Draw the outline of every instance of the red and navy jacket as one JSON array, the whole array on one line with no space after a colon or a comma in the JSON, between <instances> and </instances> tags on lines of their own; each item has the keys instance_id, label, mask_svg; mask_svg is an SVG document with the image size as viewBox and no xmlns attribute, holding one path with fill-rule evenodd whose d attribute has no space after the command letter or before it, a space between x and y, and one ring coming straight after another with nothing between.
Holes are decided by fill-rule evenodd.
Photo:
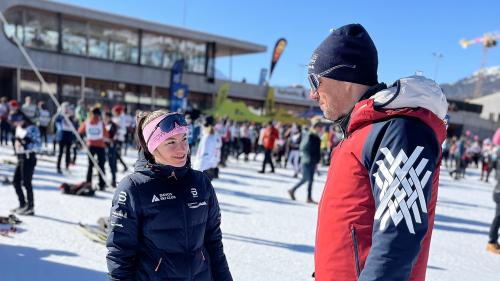
<instances>
[{"instance_id":1,"label":"red and navy jacket","mask_svg":"<svg viewBox=\"0 0 500 281\"><path fill-rule=\"evenodd\" d=\"M446 98L436 83L421 76L414 76L398 80L392 87L378 92L371 97L357 103L352 111L345 138L333 151L327 178L319 208L315 253L315 276L317 281L347 280L424 280L425 276L437 198L441 152L441 144L446 137L445 117L447 110Z\"/></svg>"}]
</instances>

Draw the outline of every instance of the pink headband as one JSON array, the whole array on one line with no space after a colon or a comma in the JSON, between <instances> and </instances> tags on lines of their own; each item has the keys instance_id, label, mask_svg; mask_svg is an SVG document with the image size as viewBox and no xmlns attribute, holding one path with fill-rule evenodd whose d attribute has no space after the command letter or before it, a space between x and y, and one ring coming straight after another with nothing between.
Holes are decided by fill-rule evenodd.
<instances>
[{"instance_id":1,"label":"pink headband","mask_svg":"<svg viewBox=\"0 0 500 281\"><path fill-rule=\"evenodd\" d=\"M155 151L158 146L166 140L171 137L178 134L187 134L189 130L187 126L177 126L172 130L168 132L164 132L156 126L167 116L165 115L161 115L153 120L153 121L147 124L143 130L143 137L146 142L149 137L149 141L147 144L148 150L151 154Z\"/></svg>"}]
</instances>

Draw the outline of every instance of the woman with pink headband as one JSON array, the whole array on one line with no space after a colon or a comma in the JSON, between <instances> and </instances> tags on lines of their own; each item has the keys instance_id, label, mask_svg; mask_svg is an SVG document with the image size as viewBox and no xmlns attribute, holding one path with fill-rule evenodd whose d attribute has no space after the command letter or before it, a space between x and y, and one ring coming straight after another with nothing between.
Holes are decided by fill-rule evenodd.
<instances>
[{"instance_id":1,"label":"woman with pink headband","mask_svg":"<svg viewBox=\"0 0 500 281\"><path fill-rule=\"evenodd\" d=\"M110 217L110 230L107 242L108 251L107 260L110 280L171 280L228 281L232 279L223 249L220 225L221 221L220 210L215 191L206 175L191 168L188 159L187 123L181 114L162 111L155 111L142 117L138 120L136 136L140 146L139 159L135 165L135 171L120 182L113 199Z\"/></svg>"}]
</instances>

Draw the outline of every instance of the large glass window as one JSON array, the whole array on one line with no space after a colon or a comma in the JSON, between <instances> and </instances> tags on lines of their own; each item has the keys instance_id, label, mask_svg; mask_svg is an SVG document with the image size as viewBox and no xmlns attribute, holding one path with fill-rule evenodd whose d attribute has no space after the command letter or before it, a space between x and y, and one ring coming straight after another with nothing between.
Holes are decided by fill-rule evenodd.
<instances>
[{"instance_id":1,"label":"large glass window","mask_svg":"<svg viewBox=\"0 0 500 281\"><path fill-rule=\"evenodd\" d=\"M164 36L163 43L164 41L165 50L165 54L163 60L163 67L168 69L172 68L175 62L176 61L181 58L181 54L180 54L178 49L180 44L180 40L179 39L171 38L173 37Z\"/></svg>"},{"instance_id":2,"label":"large glass window","mask_svg":"<svg viewBox=\"0 0 500 281\"><path fill-rule=\"evenodd\" d=\"M4 26L5 34L6 32L7 37L11 38L15 36L21 43L23 42L24 32L23 18L23 14L21 10L14 10L16 11L11 11L6 14L6 19L8 23L8 24Z\"/></svg>"},{"instance_id":3,"label":"large glass window","mask_svg":"<svg viewBox=\"0 0 500 281\"><path fill-rule=\"evenodd\" d=\"M180 58L177 49L179 44L179 40L166 36L157 35L145 33L144 32L142 40L142 56L141 60L142 64L147 65L166 68L171 68L176 59Z\"/></svg>"},{"instance_id":4,"label":"large glass window","mask_svg":"<svg viewBox=\"0 0 500 281\"><path fill-rule=\"evenodd\" d=\"M206 44L200 44L190 41L181 41L180 48L180 52L186 63L185 66L185 70L191 72L200 73L204 73L205 67L205 62Z\"/></svg>"},{"instance_id":5,"label":"large glass window","mask_svg":"<svg viewBox=\"0 0 500 281\"><path fill-rule=\"evenodd\" d=\"M153 108L167 108L169 105L170 98L170 94L167 88L165 88L157 87L155 90L155 96Z\"/></svg>"},{"instance_id":6,"label":"large glass window","mask_svg":"<svg viewBox=\"0 0 500 281\"><path fill-rule=\"evenodd\" d=\"M112 51L113 55L112 57L115 61L131 63L138 63L138 47L139 43L138 37L138 33L130 30L124 29L116 29L113 33L111 40Z\"/></svg>"},{"instance_id":7,"label":"large glass window","mask_svg":"<svg viewBox=\"0 0 500 281\"><path fill-rule=\"evenodd\" d=\"M104 27L97 25L93 24L89 24L88 37L89 38L88 55L92 57L104 59L110 59L110 48L109 46L110 40L109 36L112 31Z\"/></svg>"},{"instance_id":8,"label":"large glass window","mask_svg":"<svg viewBox=\"0 0 500 281\"><path fill-rule=\"evenodd\" d=\"M61 79L62 89L62 93L61 93L63 97L73 97L77 98L81 97L81 77L63 76Z\"/></svg>"},{"instance_id":9,"label":"large glass window","mask_svg":"<svg viewBox=\"0 0 500 281\"><path fill-rule=\"evenodd\" d=\"M141 61L143 65L159 66L166 68L171 68L178 59L185 58L185 70L190 72L203 73L205 72L206 48L206 44L202 43L197 43L192 41L176 39L171 37L145 33L143 34L142 55Z\"/></svg>"},{"instance_id":10,"label":"large glass window","mask_svg":"<svg viewBox=\"0 0 500 281\"><path fill-rule=\"evenodd\" d=\"M27 10L26 13L25 31L25 35L24 42L26 46L31 47L50 50L57 50L59 37L57 22L57 18L56 14L44 13L36 11Z\"/></svg>"},{"instance_id":11,"label":"large glass window","mask_svg":"<svg viewBox=\"0 0 500 281\"><path fill-rule=\"evenodd\" d=\"M158 67L162 66L162 63L164 54L163 37L155 35L144 33L142 39L142 46L141 63L145 65L155 66Z\"/></svg>"},{"instance_id":12,"label":"large glass window","mask_svg":"<svg viewBox=\"0 0 500 281\"><path fill-rule=\"evenodd\" d=\"M79 55L87 55L87 46L86 48L87 41L86 37L87 33L86 23L78 21L66 19L63 19L62 24L62 48L63 52Z\"/></svg>"},{"instance_id":13,"label":"large glass window","mask_svg":"<svg viewBox=\"0 0 500 281\"><path fill-rule=\"evenodd\" d=\"M6 15L9 23L3 27L8 37L16 36L25 46L54 51L58 51L60 42L61 51L65 53L134 64L139 63L139 31L131 29L74 19L63 16L59 18L56 13L45 12L29 9L12 9ZM157 35L150 33L143 33L142 44L141 64L169 69L181 58L185 60L185 71L205 74L207 61L207 44L188 40L175 38L164 35ZM61 28L61 33L59 33L59 23ZM209 60L208 65L213 66Z\"/></svg>"}]
</instances>

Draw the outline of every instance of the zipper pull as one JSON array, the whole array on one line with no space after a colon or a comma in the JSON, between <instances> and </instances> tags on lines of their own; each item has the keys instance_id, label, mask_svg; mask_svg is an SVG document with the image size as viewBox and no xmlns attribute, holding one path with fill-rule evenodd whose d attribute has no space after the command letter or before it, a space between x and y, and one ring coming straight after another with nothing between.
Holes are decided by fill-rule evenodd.
<instances>
[{"instance_id":1,"label":"zipper pull","mask_svg":"<svg viewBox=\"0 0 500 281\"><path fill-rule=\"evenodd\" d=\"M158 263L155 269L155 271L156 273L159 269L160 265L162 261L162 258L160 258Z\"/></svg>"},{"instance_id":2,"label":"zipper pull","mask_svg":"<svg viewBox=\"0 0 500 281\"><path fill-rule=\"evenodd\" d=\"M168 179L172 177L176 180L177 180L177 178L175 172L176 171L172 171L171 175L168 177Z\"/></svg>"},{"instance_id":3,"label":"zipper pull","mask_svg":"<svg viewBox=\"0 0 500 281\"><path fill-rule=\"evenodd\" d=\"M203 260L204 262L206 260L204 254L202 250L201 251L201 252Z\"/></svg>"}]
</instances>

